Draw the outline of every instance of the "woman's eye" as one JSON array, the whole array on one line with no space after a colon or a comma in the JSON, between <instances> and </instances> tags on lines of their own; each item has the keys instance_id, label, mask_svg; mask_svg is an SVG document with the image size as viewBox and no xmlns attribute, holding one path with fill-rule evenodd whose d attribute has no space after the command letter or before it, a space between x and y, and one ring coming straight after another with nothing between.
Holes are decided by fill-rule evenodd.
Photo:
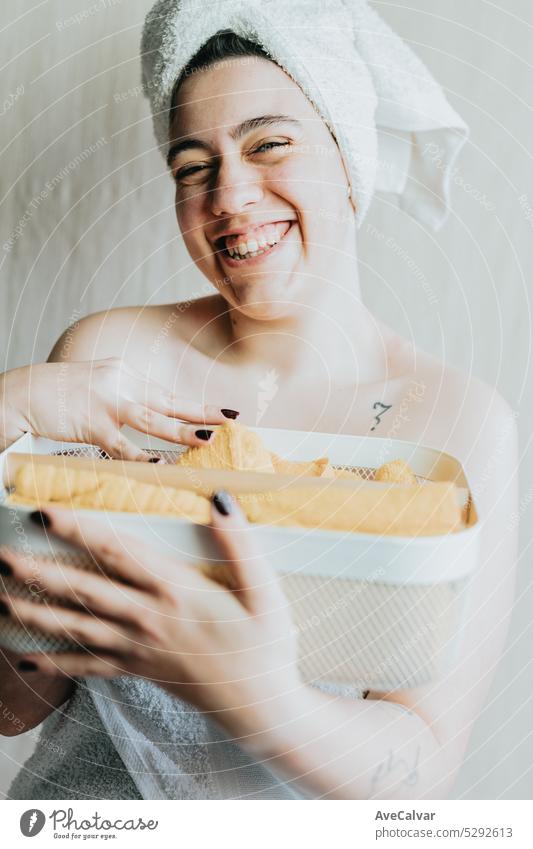
<instances>
[{"instance_id":1,"label":"woman's eye","mask_svg":"<svg viewBox=\"0 0 533 849\"><path fill-rule=\"evenodd\" d=\"M267 152L275 148L282 147L286 147L290 145L290 142L286 141L280 142L273 141L271 142L266 142L262 144L254 150L252 151L253 153L262 152Z\"/></svg>"},{"instance_id":2,"label":"woman's eye","mask_svg":"<svg viewBox=\"0 0 533 849\"><path fill-rule=\"evenodd\" d=\"M210 166L205 164L185 166L177 171L173 178L177 182L189 181L187 182L196 182L204 177L203 172L208 171ZM269 141L263 143L251 151L252 154L257 153L267 153L275 148L290 147L290 141Z\"/></svg>"},{"instance_id":3,"label":"woman's eye","mask_svg":"<svg viewBox=\"0 0 533 849\"><path fill-rule=\"evenodd\" d=\"M185 167L177 171L174 178L177 181L183 180L184 178L191 177L207 169L209 167L205 165L195 165L193 166Z\"/></svg>"}]
</instances>

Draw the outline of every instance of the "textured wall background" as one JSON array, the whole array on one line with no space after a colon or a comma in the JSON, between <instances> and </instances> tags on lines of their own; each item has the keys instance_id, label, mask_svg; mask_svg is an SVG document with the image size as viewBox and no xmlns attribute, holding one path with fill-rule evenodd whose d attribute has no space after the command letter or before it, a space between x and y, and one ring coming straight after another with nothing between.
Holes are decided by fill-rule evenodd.
<instances>
[{"instance_id":1,"label":"textured wall background","mask_svg":"<svg viewBox=\"0 0 533 849\"><path fill-rule=\"evenodd\" d=\"M366 303L382 318L426 349L495 385L517 411L522 453L522 556L515 615L507 651L486 710L477 725L455 795L470 798L531 798L533 790L532 696L533 692L532 591L529 562L533 465L530 438L533 398L530 369L531 322L529 293L532 270L533 187L531 154L533 69L530 63L533 13L529 0L449 0L444 4L436 0L375 0L373 5L414 48L444 86L453 105L471 126L471 139L459 161L452 192L453 212L441 233L431 237L383 196L376 199L359 238L360 270ZM61 330L80 315L117 305L179 300L201 290L205 282L186 256L174 219L172 184L155 149L148 110L139 88L138 46L143 18L151 0L21 0L4 5L0 35L0 282L0 353L2 369L44 359ZM35 741L32 734L0 742L1 791Z\"/></svg>"}]
</instances>

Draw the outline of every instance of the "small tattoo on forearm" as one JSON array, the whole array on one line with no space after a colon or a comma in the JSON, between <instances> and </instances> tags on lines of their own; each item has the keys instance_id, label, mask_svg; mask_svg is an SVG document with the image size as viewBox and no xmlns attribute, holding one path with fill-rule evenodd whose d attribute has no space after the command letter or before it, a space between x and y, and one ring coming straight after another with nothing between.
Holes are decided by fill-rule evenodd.
<instances>
[{"instance_id":1,"label":"small tattoo on forearm","mask_svg":"<svg viewBox=\"0 0 533 849\"><path fill-rule=\"evenodd\" d=\"M381 418L384 414L386 412L391 409L392 405L386 405L378 401L373 404L373 409L376 410L381 407L381 411L375 414L376 423L371 429L372 432L380 423Z\"/></svg>"},{"instance_id":2,"label":"small tattoo on forearm","mask_svg":"<svg viewBox=\"0 0 533 849\"><path fill-rule=\"evenodd\" d=\"M394 772L399 776L396 780L410 787L416 785L418 778L418 767L421 747L419 743L416 748L416 754L411 765L406 758L400 758L390 748L387 758L379 764L374 773L371 780L371 796L375 792L379 783L389 776L394 780Z\"/></svg>"}]
</instances>

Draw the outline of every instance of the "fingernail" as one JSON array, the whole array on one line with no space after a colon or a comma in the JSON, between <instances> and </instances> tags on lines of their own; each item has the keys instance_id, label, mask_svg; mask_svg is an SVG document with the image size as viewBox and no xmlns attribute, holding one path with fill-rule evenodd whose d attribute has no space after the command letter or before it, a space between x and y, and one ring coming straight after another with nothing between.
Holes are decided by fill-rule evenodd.
<instances>
[{"instance_id":1,"label":"fingernail","mask_svg":"<svg viewBox=\"0 0 533 849\"><path fill-rule=\"evenodd\" d=\"M10 614L9 608L7 605L4 601L0 600L0 615L3 616L9 616Z\"/></svg>"},{"instance_id":2,"label":"fingernail","mask_svg":"<svg viewBox=\"0 0 533 849\"><path fill-rule=\"evenodd\" d=\"M226 418L231 419L236 419L240 414L239 412L231 409L221 409L221 412Z\"/></svg>"},{"instance_id":3,"label":"fingernail","mask_svg":"<svg viewBox=\"0 0 533 849\"><path fill-rule=\"evenodd\" d=\"M202 430L196 430L195 433L196 437L200 439L205 441L209 440L214 431L210 430L200 429Z\"/></svg>"},{"instance_id":4,"label":"fingernail","mask_svg":"<svg viewBox=\"0 0 533 849\"><path fill-rule=\"evenodd\" d=\"M224 516L227 516L233 513L234 505L233 500L229 493L224 490L220 490L215 493L212 500L215 507L220 514Z\"/></svg>"},{"instance_id":5,"label":"fingernail","mask_svg":"<svg viewBox=\"0 0 533 849\"><path fill-rule=\"evenodd\" d=\"M49 516L45 513L41 511L35 511L31 513L29 517L31 521L40 526L46 528L50 526L51 522Z\"/></svg>"},{"instance_id":6,"label":"fingernail","mask_svg":"<svg viewBox=\"0 0 533 849\"><path fill-rule=\"evenodd\" d=\"M19 670L25 672L36 671L38 668L37 664L32 661L22 660L18 662L17 666Z\"/></svg>"},{"instance_id":7,"label":"fingernail","mask_svg":"<svg viewBox=\"0 0 533 849\"><path fill-rule=\"evenodd\" d=\"M150 463L159 463L161 460L161 458L159 457L152 457L147 461Z\"/></svg>"},{"instance_id":8,"label":"fingernail","mask_svg":"<svg viewBox=\"0 0 533 849\"><path fill-rule=\"evenodd\" d=\"M12 567L6 562L4 560L0 560L0 574L4 576L11 576L13 573Z\"/></svg>"}]
</instances>

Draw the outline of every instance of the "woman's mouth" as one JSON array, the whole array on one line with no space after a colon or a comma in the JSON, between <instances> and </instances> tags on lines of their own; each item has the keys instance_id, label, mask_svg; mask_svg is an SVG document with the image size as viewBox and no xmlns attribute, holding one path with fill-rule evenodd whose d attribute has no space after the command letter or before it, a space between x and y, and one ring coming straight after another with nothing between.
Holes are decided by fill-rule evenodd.
<instances>
[{"instance_id":1,"label":"woman's mouth","mask_svg":"<svg viewBox=\"0 0 533 849\"><path fill-rule=\"evenodd\" d=\"M271 223L257 228L243 236L238 235L229 237L222 237L215 243L219 254L223 258L225 263L233 267L256 264L263 261L277 250L293 227L296 222L294 220Z\"/></svg>"}]
</instances>

